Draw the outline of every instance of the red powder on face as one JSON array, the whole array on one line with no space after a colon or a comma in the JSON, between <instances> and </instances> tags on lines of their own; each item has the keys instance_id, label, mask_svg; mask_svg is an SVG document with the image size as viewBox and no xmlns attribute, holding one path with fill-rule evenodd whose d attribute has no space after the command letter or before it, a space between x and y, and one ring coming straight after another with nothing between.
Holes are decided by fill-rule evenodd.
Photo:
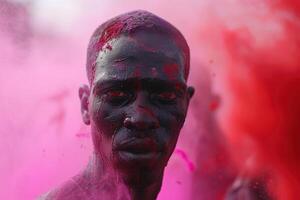
<instances>
[{"instance_id":1,"label":"red powder on face","mask_svg":"<svg viewBox=\"0 0 300 200\"><path fill-rule=\"evenodd\" d=\"M175 77L179 72L179 69L177 64L167 64L163 66L163 71L167 77L171 79Z\"/></svg>"},{"instance_id":2,"label":"red powder on face","mask_svg":"<svg viewBox=\"0 0 300 200\"><path fill-rule=\"evenodd\" d=\"M96 43L96 46L97 52L101 51L104 45L109 41L114 38L115 38L120 35L120 33L125 24L120 21L116 21L116 22L112 24L108 27L105 30L104 34L99 39Z\"/></svg>"},{"instance_id":3,"label":"red powder on face","mask_svg":"<svg viewBox=\"0 0 300 200\"><path fill-rule=\"evenodd\" d=\"M180 32L174 27L170 24L164 20L146 11L139 10L123 14L109 20L103 24L99 26L93 34L89 42L87 54L88 54L87 61L87 72L90 83L92 83L95 72L96 61L98 54L109 41L123 34L129 35L133 33L137 30L141 30L154 31L158 33L163 33L168 35L174 39L179 46L180 49L182 49L185 56L185 64L186 68L185 73L185 77L186 79L189 71L189 60L190 56L189 52L189 48L184 38ZM155 51L155 49L150 48L147 46L143 47L149 51ZM108 45L108 49L111 50L111 49Z\"/></svg>"},{"instance_id":4,"label":"red powder on face","mask_svg":"<svg viewBox=\"0 0 300 200\"><path fill-rule=\"evenodd\" d=\"M112 46L109 44L108 43L106 47L108 50L112 50Z\"/></svg>"}]
</instances>

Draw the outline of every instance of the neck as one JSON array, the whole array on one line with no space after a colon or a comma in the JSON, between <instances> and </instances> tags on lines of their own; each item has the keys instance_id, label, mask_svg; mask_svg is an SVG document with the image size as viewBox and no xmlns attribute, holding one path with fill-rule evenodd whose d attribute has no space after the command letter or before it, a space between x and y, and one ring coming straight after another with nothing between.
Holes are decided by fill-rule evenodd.
<instances>
[{"instance_id":1,"label":"neck","mask_svg":"<svg viewBox=\"0 0 300 200\"><path fill-rule=\"evenodd\" d=\"M142 188L132 187L127 188L130 189L130 199L133 200L155 200L160 190L161 186L161 180L160 183L156 183L146 187Z\"/></svg>"},{"instance_id":2,"label":"neck","mask_svg":"<svg viewBox=\"0 0 300 200\"><path fill-rule=\"evenodd\" d=\"M134 183L129 183L126 181L124 181L125 183L127 182L127 184L125 184L129 192L130 196L130 200L155 200L157 196L160 191L162 183L163 172L158 174L150 174L145 175L145 171L143 174L136 173L136 175L142 182L136 181L136 176L133 182ZM146 180L144 179L149 180L151 176L151 178L155 177L155 180L152 179L152 180L148 182L144 182Z\"/></svg>"},{"instance_id":3,"label":"neck","mask_svg":"<svg viewBox=\"0 0 300 200\"><path fill-rule=\"evenodd\" d=\"M109 193L110 197L106 199L119 200L117 199L136 200L155 200L161 188L163 175L163 170L159 173L152 174L146 172L142 170L137 170L134 175L124 175L118 171L105 160L104 160L102 156L94 153L90 161L88 166L83 174L85 181L89 185L93 185L91 193L103 195L105 193ZM155 177L155 180L152 178Z\"/></svg>"}]
</instances>

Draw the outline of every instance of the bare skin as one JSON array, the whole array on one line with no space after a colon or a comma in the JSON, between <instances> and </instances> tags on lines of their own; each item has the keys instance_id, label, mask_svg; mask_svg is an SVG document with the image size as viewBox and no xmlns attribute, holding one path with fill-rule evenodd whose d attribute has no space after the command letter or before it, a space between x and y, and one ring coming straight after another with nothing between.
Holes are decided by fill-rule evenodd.
<instances>
[{"instance_id":1,"label":"bare skin","mask_svg":"<svg viewBox=\"0 0 300 200\"><path fill-rule=\"evenodd\" d=\"M176 45L175 39L164 34L153 32L138 31L130 35L122 35L107 42L108 47L98 53L95 75L92 85L83 85L79 90L82 117L85 124L90 125L94 147L94 153L86 169L59 188L51 192L43 199L72 200L83 199L96 200L100 199L115 200L155 200L161 188L164 169L176 145L179 134L184 122L190 100L194 92L193 87L187 87L186 83L183 50Z\"/></svg>"}]
</instances>

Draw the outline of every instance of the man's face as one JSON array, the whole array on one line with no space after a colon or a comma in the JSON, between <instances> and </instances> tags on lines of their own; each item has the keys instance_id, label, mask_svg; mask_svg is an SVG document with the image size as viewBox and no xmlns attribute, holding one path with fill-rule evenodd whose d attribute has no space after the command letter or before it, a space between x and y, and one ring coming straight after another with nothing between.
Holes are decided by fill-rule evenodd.
<instances>
[{"instance_id":1,"label":"man's face","mask_svg":"<svg viewBox=\"0 0 300 200\"><path fill-rule=\"evenodd\" d=\"M175 147L180 130L184 122L190 98L193 92L187 88L184 76L184 59L182 50L178 48L176 44L171 38L161 34L140 31L129 36L122 35L119 37L110 41L98 55L96 69L93 84L90 89L90 93L88 111L91 124L94 147L95 152L100 156L103 162L122 172L128 173L140 170L162 171Z\"/></svg>"}]
</instances>

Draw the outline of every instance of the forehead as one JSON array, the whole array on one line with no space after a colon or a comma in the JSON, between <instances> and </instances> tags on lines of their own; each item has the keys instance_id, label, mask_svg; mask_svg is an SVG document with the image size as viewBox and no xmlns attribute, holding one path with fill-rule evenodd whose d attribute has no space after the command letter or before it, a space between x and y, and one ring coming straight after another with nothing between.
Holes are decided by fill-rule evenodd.
<instances>
[{"instance_id":1,"label":"forehead","mask_svg":"<svg viewBox=\"0 0 300 200\"><path fill-rule=\"evenodd\" d=\"M151 78L160 79L164 81L175 81L185 83L184 72L184 58L182 50L177 46L176 41L167 35L151 32L140 31L129 35L122 35L119 37L108 42L99 53L97 58L96 65L94 83L107 80L123 80L135 78L140 79L147 79Z\"/></svg>"}]
</instances>

